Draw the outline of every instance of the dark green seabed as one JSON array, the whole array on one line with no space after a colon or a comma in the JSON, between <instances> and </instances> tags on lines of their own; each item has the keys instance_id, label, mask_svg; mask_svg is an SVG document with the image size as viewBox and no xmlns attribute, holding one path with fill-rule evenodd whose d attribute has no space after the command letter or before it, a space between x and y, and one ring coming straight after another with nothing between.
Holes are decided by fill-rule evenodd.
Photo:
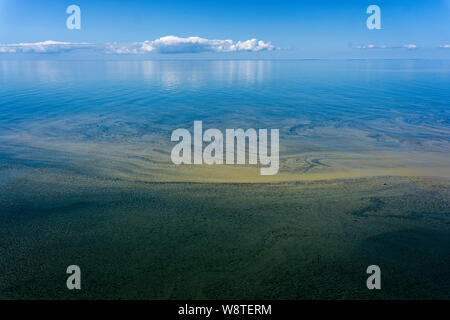
<instances>
[{"instance_id":1,"label":"dark green seabed","mask_svg":"<svg viewBox=\"0 0 450 320\"><path fill-rule=\"evenodd\" d=\"M450 180L442 178L397 178L387 177L311 182L259 184L179 183L135 183L68 176L62 180L42 181L44 174L25 176L11 184L2 184L0 200L1 207L0 224L0 298L63 299L101 298L168 299L332 299L450 298ZM372 264L380 265L382 274L382 290L369 291L366 287L366 267ZM73 264L81 266L82 290L69 291L66 287L66 267Z\"/></svg>"}]
</instances>

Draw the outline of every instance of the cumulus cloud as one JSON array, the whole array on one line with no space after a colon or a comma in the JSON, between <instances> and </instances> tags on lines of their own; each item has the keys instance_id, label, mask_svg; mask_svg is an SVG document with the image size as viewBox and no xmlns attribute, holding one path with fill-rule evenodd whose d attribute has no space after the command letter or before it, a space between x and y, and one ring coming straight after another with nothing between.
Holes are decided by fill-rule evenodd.
<instances>
[{"instance_id":1,"label":"cumulus cloud","mask_svg":"<svg viewBox=\"0 0 450 320\"><path fill-rule=\"evenodd\" d=\"M440 48L449 49L450 48L450 44L444 44L446 45L441 45Z\"/></svg>"},{"instance_id":2,"label":"cumulus cloud","mask_svg":"<svg viewBox=\"0 0 450 320\"><path fill-rule=\"evenodd\" d=\"M261 40L253 39L235 42L232 40L213 40L197 37L191 37L183 38L175 36L167 36L151 41L136 42L131 44L107 44L107 51L109 52L121 54L141 54L150 52L165 53L190 53L213 52L234 52L243 51L254 52L267 50L268 51L274 50L276 48L269 42L265 42Z\"/></svg>"},{"instance_id":3,"label":"cumulus cloud","mask_svg":"<svg viewBox=\"0 0 450 320\"><path fill-rule=\"evenodd\" d=\"M95 46L88 43L81 43L63 42L47 40L47 41L31 43L4 44L0 44L0 53L53 53L64 52L82 49L91 48Z\"/></svg>"},{"instance_id":4,"label":"cumulus cloud","mask_svg":"<svg viewBox=\"0 0 450 320\"><path fill-rule=\"evenodd\" d=\"M213 52L238 52L245 51L249 52L268 51L277 49L269 42L265 42L261 40L253 39L243 41L223 40L213 40L197 37L191 37L183 38L175 36L166 36L152 41L148 41L128 43L114 43L96 44L49 41L30 43L8 44L0 45L0 53L51 53L64 52L83 49L93 49L108 53L121 54L143 54L153 52L164 54L173 53L190 53Z\"/></svg>"}]
</instances>

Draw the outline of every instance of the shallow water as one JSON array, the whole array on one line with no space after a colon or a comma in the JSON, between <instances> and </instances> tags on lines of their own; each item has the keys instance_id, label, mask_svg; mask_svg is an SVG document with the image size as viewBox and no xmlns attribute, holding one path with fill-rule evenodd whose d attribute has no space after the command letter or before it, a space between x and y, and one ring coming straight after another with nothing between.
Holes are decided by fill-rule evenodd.
<instances>
[{"instance_id":1,"label":"shallow water","mask_svg":"<svg viewBox=\"0 0 450 320\"><path fill-rule=\"evenodd\" d=\"M152 181L182 180L186 181L241 181L235 175L249 182L261 180L255 172L233 172L234 168L215 167L211 170L196 168L189 173L183 168L171 169L169 153L174 144L170 142L170 133L177 128L192 128L194 120L202 120L204 128L280 128L281 173L274 180L309 179L382 175L423 175L450 176L448 157L450 150L450 62L437 60L350 60L346 61L316 60L293 61L133 61L1 61L0 67L0 163L23 161L37 167L46 162L61 166L77 166L76 170L94 171L111 176ZM81 169L82 161L90 163Z\"/></svg>"},{"instance_id":2,"label":"shallow water","mask_svg":"<svg viewBox=\"0 0 450 320\"><path fill-rule=\"evenodd\" d=\"M0 291L0 299L21 298L40 298L231 299L334 299L449 298L450 286L449 261L450 175L448 158L450 151L450 62L425 60L335 61L308 60L304 61L76 61L0 61ZM254 166L175 166L170 163L170 133L178 127L192 129L193 120L202 120L205 128L280 128L280 174L265 179ZM367 291L365 270L369 264L379 264L382 271L382 291ZM82 290L77 292L65 289L67 265L78 264L82 270Z\"/></svg>"},{"instance_id":3,"label":"shallow water","mask_svg":"<svg viewBox=\"0 0 450 320\"><path fill-rule=\"evenodd\" d=\"M15 181L13 186L3 187L1 192L0 239L0 298L62 299L102 298L163 299L381 299L449 299L450 275L447 267L450 262L449 224L450 218L450 184L448 180L389 177L318 182L257 184L185 183L126 183L122 181L99 181L93 183L91 178L65 175L63 179L49 179L47 172L35 172ZM66 267L72 264L80 265L82 272L82 291L66 290ZM369 291L366 287L366 267L372 264L378 264L382 271L382 290Z\"/></svg>"}]
</instances>

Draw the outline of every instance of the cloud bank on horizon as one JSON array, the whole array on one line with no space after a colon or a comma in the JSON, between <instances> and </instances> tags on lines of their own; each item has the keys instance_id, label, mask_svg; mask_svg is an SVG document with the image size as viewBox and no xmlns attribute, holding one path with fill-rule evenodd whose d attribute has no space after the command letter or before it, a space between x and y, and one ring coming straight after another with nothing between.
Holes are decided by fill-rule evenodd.
<instances>
[{"instance_id":1,"label":"cloud bank on horizon","mask_svg":"<svg viewBox=\"0 0 450 320\"><path fill-rule=\"evenodd\" d=\"M166 36L150 41L135 42L129 43L102 43L98 44L83 42L73 42L55 41L49 40L40 42L7 44L0 44L0 54L31 53L50 54L79 51L82 50L91 50L107 54L130 55L140 55L152 53L165 54L188 53L221 53L244 52L255 52L281 50L271 43L256 39L251 39L243 41L223 40L214 40L198 37L188 37L184 38L175 36ZM408 44L400 46L393 46L369 44L355 46L356 49L400 49L415 50L420 48L417 44ZM435 48L444 49L450 49L450 44L444 44Z\"/></svg>"},{"instance_id":2,"label":"cloud bank on horizon","mask_svg":"<svg viewBox=\"0 0 450 320\"><path fill-rule=\"evenodd\" d=\"M31 43L4 44L0 44L0 53L55 53L71 51L81 49L94 48L95 45L87 43L82 43L64 42L47 40L47 41Z\"/></svg>"},{"instance_id":3,"label":"cloud bank on horizon","mask_svg":"<svg viewBox=\"0 0 450 320\"><path fill-rule=\"evenodd\" d=\"M129 43L114 43L96 44L52 41L50 40L41 42L29 43L5 44L0 44L0 53L58 53L88 49L101 51L105 53L114 54L135 54L158 53L162 54L181 53L223 52L249 52L270 51L278 49L269 42L265 42L261 40L251 39L243 41L223 40L212 40L199 37L191 37L183 38L175 36L166 36L152 41L148 41Z\"/></svg>"},{"instance_id":4,"label":"cloud bank on horizon","mask_svg":"<svg viewBox=\"0 0 450 320\"><path fill-rule=\"evenodd\" d=\"M364 45L356 46L356 49L397 49L402 48L412 50L420 48L415 44L408 44L401 46L396 46L378 45L370 44L368 45ZM442 48L443 48L443 46L439 46Z\"/></svg>"},{"instance_id":5,"label":"cloud bank on horizon","mask_svg":"<svg viewBox=\"0 0 450 320\"><path fill-rule=\"evenodd\" d=\"M370 44L368 45L359 45L354 48L359 49L406 49L413 50L421 48L418 45L414 44L406 44L402 46L396 46L378 45ZM445 49L450 49L450 44L443 44L445 45L441 45L438 47L436 48Z\"/></svg>"}]
</instances>

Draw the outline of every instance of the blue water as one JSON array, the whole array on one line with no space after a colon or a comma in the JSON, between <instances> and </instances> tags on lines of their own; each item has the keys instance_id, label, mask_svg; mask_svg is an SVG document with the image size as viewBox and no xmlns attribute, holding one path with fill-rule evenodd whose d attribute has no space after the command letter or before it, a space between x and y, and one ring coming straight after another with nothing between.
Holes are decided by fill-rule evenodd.
<instances>
[{"instance_id":1,"label":"blue water","mask_svg":"<svg viewBox=\"0 0 450 320\"><path fill-rule=\"evenodd\" d=\"M450 153L450 61L432 60L311 60L288 61L174 61L0 61L0 131L1 151L14 152L14 147L23 142L18 138L26 134L39 140L43 137L71 141L110 141L123 144L131 140L136 141L148 135L158 135L169 140L170 132L179 127L191 128L194 120L203 120L204 126L229 127L280 128L281 139L296 139L308 142L308 148L319 147L323 150L344 150L354 148L352 141L364 137L375 148ZM326 138L340 136L344 138L330 144Z\"/></svg>"},{"instance_id":2,"label":"blue water","mask_svg":"<svg viewBox=\"0 0 450 320\"><path fill-rule=\"evenodd\" d=\"M270 299L415 298L449 298L448 264L450 255L448 219L449 215L449 179L392 178L398 168L437 167L438 175L450 177L450 61L401 60L355 61L304 60L295 61L0 61L0 263L0 298L55 298L214 299L265 298ZM228 171L211 166L205 175L196 168L170 164L170 133L177 128L191 128L194 120L202 120L205 128L280 128L280 175L302 180L304 174L327 172L334 179L334 170L377 168L376 178L339 181L270 184L160 183L170 181L226 182ZM83 269L83 291L65 290L65 269L73 263ZM367 266L374 263L382 267L383 291L366 290L364 277ZM247 181L258 182L259 172L248 171Z\"/></svg>"}]
</instances>

